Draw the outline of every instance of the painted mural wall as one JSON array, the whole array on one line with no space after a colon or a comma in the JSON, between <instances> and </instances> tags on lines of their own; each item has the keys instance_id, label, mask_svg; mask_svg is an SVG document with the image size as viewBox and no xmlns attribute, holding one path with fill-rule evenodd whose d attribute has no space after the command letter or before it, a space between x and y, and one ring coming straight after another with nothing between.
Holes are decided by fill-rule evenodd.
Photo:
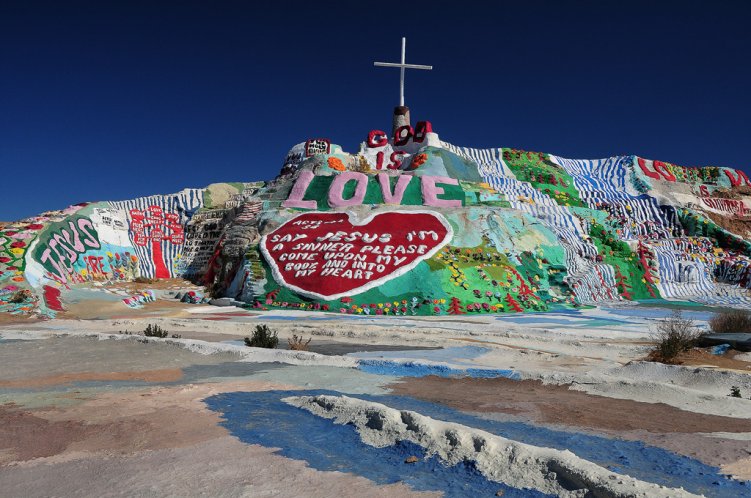
<instances>
[{"instance_id":1,"label":"painted mural wall","mask_svg":"<svg viewBox=\"0 0 751 498\"><path fill-rule=\"evenodd\" d=\"M213 296L230 296L256 308L317 310L366 315L432 315L478 313L518 313L625 300L673 299L734 306L751 307L750 278L751 181L742 171L719 167L690 168L629 155L597 160L573 160L547 154L505 148L473 149L442 142L428 121L412 126L402 126L391 136L380 130L371 130L357 152L348 153L325 138L312 138L292 148L285 158L280 176L271 182L229 183L124 201L82 204L4 226L0 231L0 310L52 316L65 309L65 292L76 286L106 285L140 278L185 278L204 284Z\"/></svg>"}]
</instances>

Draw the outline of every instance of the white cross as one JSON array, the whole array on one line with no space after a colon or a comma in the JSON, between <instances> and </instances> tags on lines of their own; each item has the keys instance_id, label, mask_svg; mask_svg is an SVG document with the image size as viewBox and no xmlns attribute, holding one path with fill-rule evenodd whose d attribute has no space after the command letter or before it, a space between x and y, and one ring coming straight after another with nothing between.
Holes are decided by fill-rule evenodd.
<instances>
[{"instance_id":1,"label":"white cross","mask_svg":"<svg viewBox=\"0 0 751 498\"><path fill-rule=\"evenodd\" d=\"M432 70L432 66L410 64L406 64L406 38L402 37L401 59L401 63L396 63L374 62L374 66L389 67L395 67L400 68L401 72L400 81L400 106L405 106L404 91L405 68L413 69Z\"/></svg>"}]
</instances>

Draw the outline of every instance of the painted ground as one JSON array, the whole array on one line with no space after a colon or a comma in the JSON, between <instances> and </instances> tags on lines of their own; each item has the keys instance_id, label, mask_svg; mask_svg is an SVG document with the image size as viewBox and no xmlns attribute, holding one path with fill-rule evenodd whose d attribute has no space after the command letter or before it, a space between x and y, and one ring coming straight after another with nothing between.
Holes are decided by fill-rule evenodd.
<instances>
[{"instance_id":1,"label":"painted ground","mask_svg":"<svg viewBox=\"0 0 751 498\"><path fill-rule=\"evenodd\" d=\"M583 490L601 496L751 496L751 356L730 352L717 356L698 351L684 358L684 365L670 366L645 362L649 327L670 312L668 307L642 304L615 308L571 309L545 314L383 318L321 313L256 311L158 301L127 314L85 311L102 303L91 300L79 315L47 322L18 317L0 325L0 489L8 497L59 496L582 496ZM280 350L246 348L242 341L260 322L279 332ZM137 335L152 322L181 337L158 339ZM295 334L312 339L309 352L286 350L287 338ZM694 305L683 312L702 326L711 315L710 309ZM729 398L731 385L740 387L745 398Z\"/></svg>"}]
</instances>

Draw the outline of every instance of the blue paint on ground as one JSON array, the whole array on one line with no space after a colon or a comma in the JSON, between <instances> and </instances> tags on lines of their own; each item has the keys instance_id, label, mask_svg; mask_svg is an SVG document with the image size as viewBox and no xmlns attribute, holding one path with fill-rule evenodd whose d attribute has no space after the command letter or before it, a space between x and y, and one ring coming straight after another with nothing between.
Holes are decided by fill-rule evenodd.
<instances>
[{"instance_id":1,"label":"blue paint on ground","mask_svg":"<svg viewBox=\"0 0 751 498\"><path fill-rule=\"evenodd\" d=\"M713 346L710 350L711 354L716 355L723 355L731 348L731 344L719 344L721 345Z\"/></svg>"},{"instance_id":2,"label":"blue paint on ground","mask_svg":"<svg viewBox=\"0 0 751 498\"><path fill-rule=\"evenodd\" d=\"M401 377L422 377L430 375L434 375L442 377L464 377L495 378L502 377L516 379L520 379L519 374L512 370L504 369L482 369L478 368L458 369L443 365L434 365L414 362L410 361L406 362L399 362L380 360L361 360L358 365L358 369L367 373L381 375L387 375Z\"/></svg>"},{"instance_id":3,"label":"blue paint on ground","mask_svg":"<svg viewBox=\"0 0 751 498\"><path fill-rule=\"evenodd\" d=\"M352 472L380 483L404 481L418 490L441 490L448 496L490 496L504 486L486 480L471 466L444 467L440 462L429 461L411 466L402 462L410 454L422 455L416 448L403 445L378 449L363 444L351 425L335 425L330 421L285 404L280 399L289 396L325 394L340 395L329 391L269 391L225 393L204 400L211 409L222 413L225 420L222 424L245 443L281 448L280 453L290 458L303 460L316 469ZM519 422L505 422L489 420L463 413L447 407L402 396L348 395L354 397L383 404L396 409L414 411L436 419L454 422L529 444L571 451L578 456L610 469L646 481L672 487L682 487L691 492L712 497L751 497L751 482L734 481L719 474L719 469L681 455L633 441L626 441L579 433L548 429ZM521 491L510 487L504 496L538 496L527 490Z\"/></svg>"},{"instance_id":4,"label":"blue paint on ground","mask_svg":"<svg viewBox=\"0 0 751 498\"><path fill-rule=\"evenodd\" d=\"M533 490L522 490L487 480L469 461L450 467L441 463L436 456L423 460L424 451L420 446L404 441L389 447L377 448L364 444L352 425L336 425L330 420L318 417L304 410L280 402L281 398L294 395L322 394L324 391L272 391L249 393L226 393L213 396L205 400L210 409L221 412L224 418L222 425L244 443L279 448L278 453L288 458L305 461L316 470L348 472L367 478L378 484L391 484L401 482L416 490L425 491L442 491L446 497L493 496L500 490L504 491L503 496L513 498L550 496ZM416 463L406 464L404 459L414 455L421 459Z\"/></svg>"}]
</instances>

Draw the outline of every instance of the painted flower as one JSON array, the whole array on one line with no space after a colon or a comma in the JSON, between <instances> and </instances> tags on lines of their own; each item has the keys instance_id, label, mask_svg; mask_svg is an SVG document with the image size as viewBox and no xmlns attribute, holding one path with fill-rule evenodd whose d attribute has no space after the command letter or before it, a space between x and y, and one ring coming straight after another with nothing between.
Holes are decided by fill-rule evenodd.
<instances>
[{"instance_id":1,"label":"painted flower","mask_svg":"<svg viewBox=\"0 0 751 498\"><path fill-rule=\"evenodd\" d=\"M26 226L25 229L30 230L39 230L45 227L44 226L44 225L36 223L34 223Z\"/></svg>"},{"instance_id":2,"label":"painted flower","mask_svg":"<svg viewBox=\"0 0 751 498\"><path fill-rule=\"evenodd\" d=\"M26 243L20 240L19 240L11 243L10 246L12 248L22 248L26 246Z\"/></svg>"},{"instance_id":3,"label":"painted flower","mask_svg":"<svg viewBox=\"0 0 751 498\"><path fill-rule=\"evenodd\" d=\"M343 163L339 158L333 157L329 157L327 161L329 167L337 171L345 171L346 169L345 165Z\"/></svg>"},{"instance_id":4,"label":"painted flower","mask_svg":"<svg viewBox=\"0 0 751 498\"><path fill-rule=\"evenodd\" d=\"M11 248L10 251L13 255L19 256L23 254L24 252L23 248L15 247L13 248Z\"/></svg>"},{"instance_id":5,"label":"painted flower","mask_svg":"<svg viewBox=\"0 0 751 498\"><path fill-rule=\"evenodd\" d=\"M0 263L7 263L11 261L11 258L10 258L6 256L1 256L0 259Z\"/></svg>"}]
</instances>

